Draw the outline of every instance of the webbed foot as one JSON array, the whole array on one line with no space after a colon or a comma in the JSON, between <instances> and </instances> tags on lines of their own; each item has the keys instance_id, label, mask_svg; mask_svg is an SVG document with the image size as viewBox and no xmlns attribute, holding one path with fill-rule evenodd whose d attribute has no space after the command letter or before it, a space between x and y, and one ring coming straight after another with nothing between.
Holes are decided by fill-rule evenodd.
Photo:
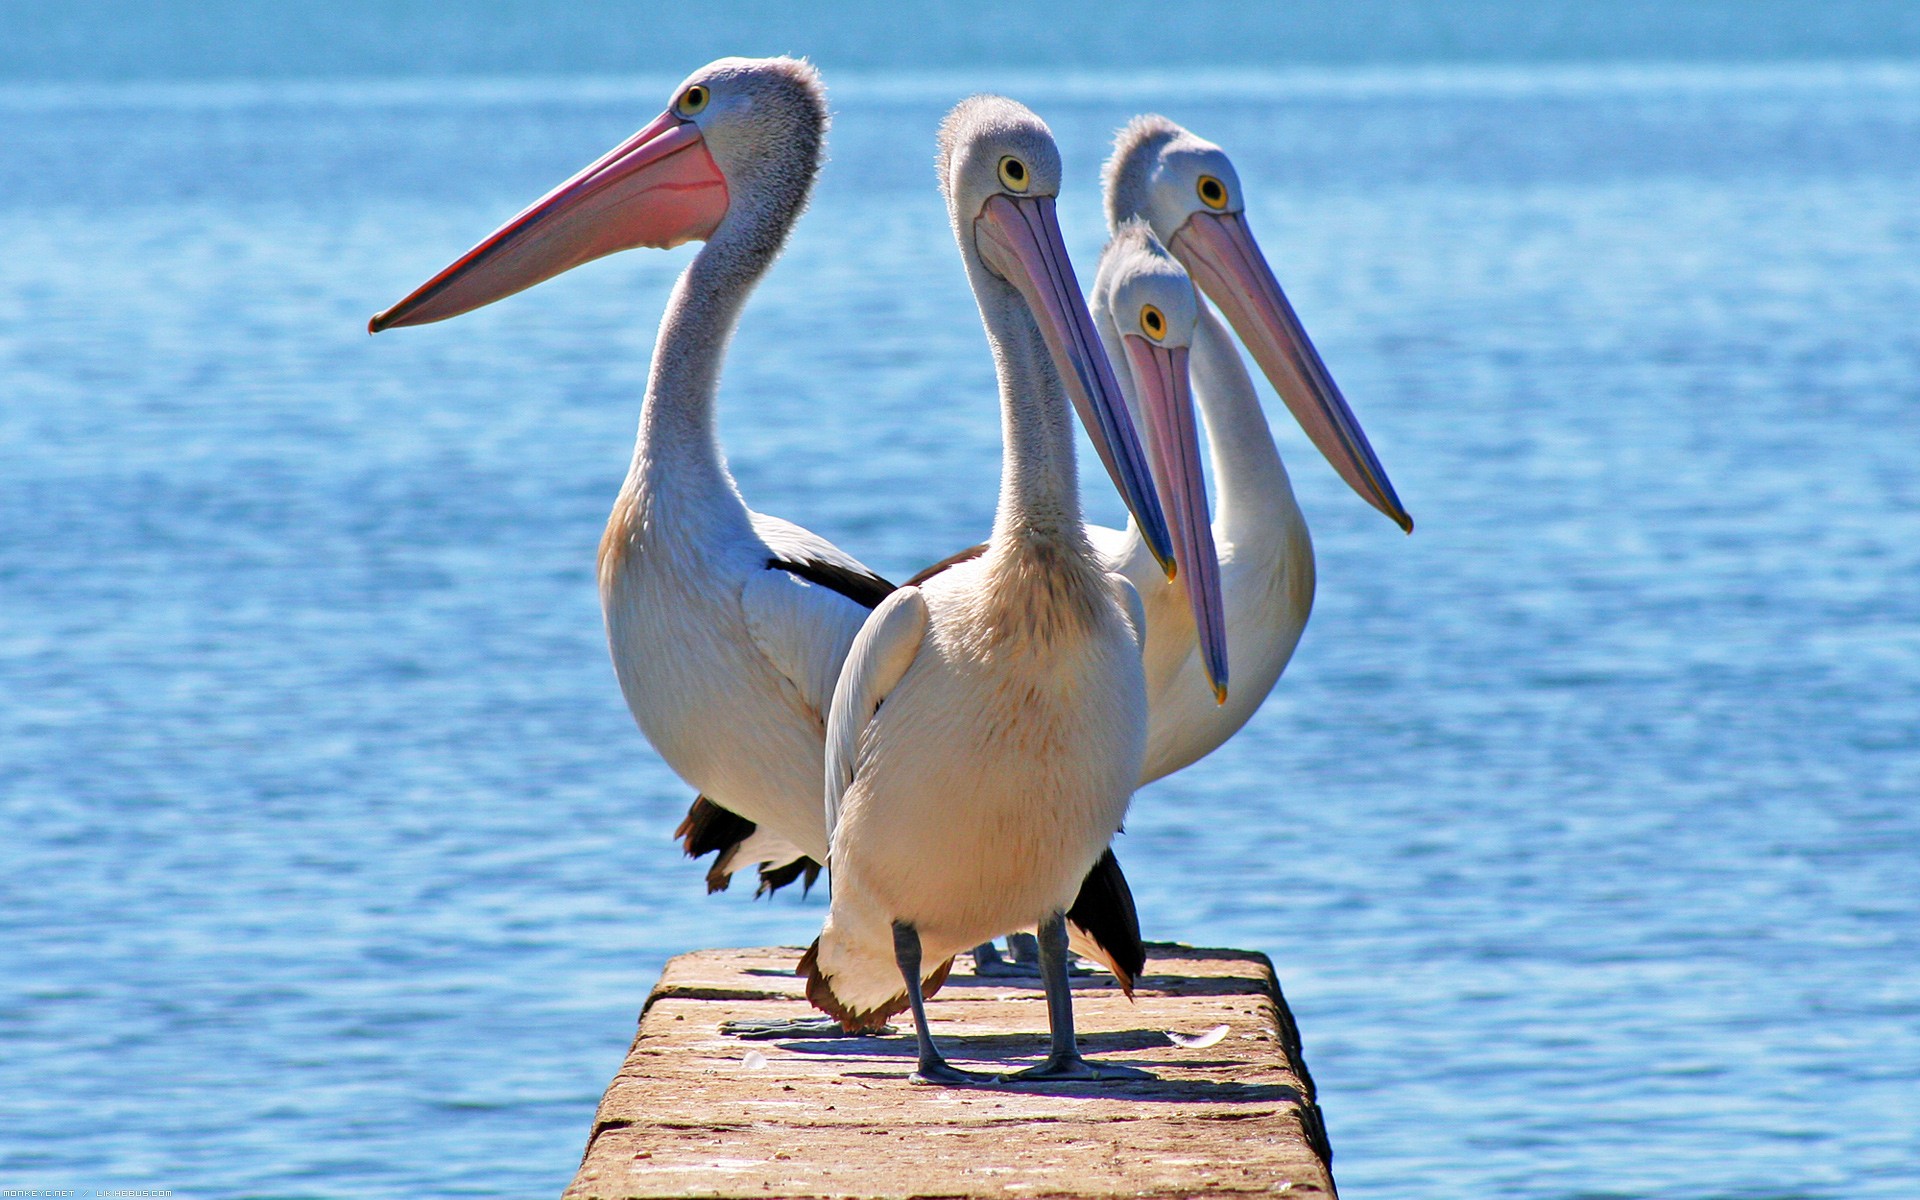
<instances>
[{"instance_id":1,"label":"webbed foot","mask_svg":"<svg viewBox=\"0 0 1920 1200\"><path fill-rule=\"evenodd\" d=\"M954 1067L943 1059L930 1062L921 1062L909 1077L911 1083L922 1085L967 1087L993 1084L999 1081L997 1076L967 1071Z\"/></svg>"},{"instance_id":2,"label":"webbed foot","mask_svg":"<svg viewBox=\"0 0 1920 1200\"><path fill-rule=\"evenodd\" d=\"M1130 1067L1092 1062L1076 1054L1068 1055L1055 1054L1034 1067L999 1077L1001 1082L1013 1083L1055 1081L1078 1082L1113 1082L1157 1079L1150 1072Z\"/></svg>"}]
</instances>

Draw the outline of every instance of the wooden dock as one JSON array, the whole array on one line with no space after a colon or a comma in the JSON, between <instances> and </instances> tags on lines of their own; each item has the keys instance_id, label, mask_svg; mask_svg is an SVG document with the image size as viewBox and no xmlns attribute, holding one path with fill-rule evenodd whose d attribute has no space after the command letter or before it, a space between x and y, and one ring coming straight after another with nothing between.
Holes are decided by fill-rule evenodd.
<instances>
[{"instance_id":1,"label":"wooden dock","mask_svg":"<svg viewBox=\"0 0 1920 1200\"><path fill-rule=\"evenodd\" d=\"M1330 1153L1295 1026L1265 955L1155 943L1132 1003L1102 973L1075 979L1077 1028L1087 1056L1151 1070L1158 1079L1128 1083L999 1085L961 1091L910 1084L915 1052L910 1024L898 1017L898 1035L871 1038L746 1041L722 1035L721 1022L810 1016L792 969L801 952L793 947L704 951L672 959L647 1003L630 1054L600 1103L585 1155L566 1200L624 1200L635 1197L1214 1197L1258 1193L1332 1197ZM1014 1070L1044 1057L1046 1021L1041 991L972 976L965 956L929 1008L935 1036L956 1066Z\"/></svg>"}]
</instances>

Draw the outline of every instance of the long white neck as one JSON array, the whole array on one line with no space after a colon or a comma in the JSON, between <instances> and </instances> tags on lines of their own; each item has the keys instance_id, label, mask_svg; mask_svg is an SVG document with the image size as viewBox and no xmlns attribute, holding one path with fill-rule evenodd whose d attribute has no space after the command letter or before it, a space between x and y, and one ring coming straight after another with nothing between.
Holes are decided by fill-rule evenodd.
<instances>
[{"instance_id":1,"label":"long white neck","mask_svg":"<svg viewBox=\"0 0 1920 1200\"><path fill-rule=\"evenodd\" d=\"M1013 289L997 279L976 279L981 309L995 360L1001 400L1004 467L991 544L998 550L1047 547L1090 556L1082 527L1074 444L1068 400L1041 333L1028 307Z\"/></svg>"},{"instance_id":2,"label":"long white neck","mask_svg":"<svg viewBox=\"0 0 1920 1200\"><path fill-rule=\"evenodd\" d=\"M718 240L705 245L676 283L660 325L626 488L640 493L652 504L672 504L678 521L702 512L712 521L745 527L750 518L718 444L715 416L716 397L725 353L742 310L765 265L745 263L732 245Z\"/></svg>"},{"instance_id":3,"label":"long white neck","mask_svg":"<svg viewBox=\"0 0 1920 1200\"><path fill-rule=\"evenodd\" d=\"M1250 537L1273 536L1276 524L1305 526L1289 480L1250 376L1229 331L1204 300L1200 300L1189 366L1195 401L1203 417L1216 496L1215 526L1229 543L1239 543Z\"/></svg>"}]
</instances>

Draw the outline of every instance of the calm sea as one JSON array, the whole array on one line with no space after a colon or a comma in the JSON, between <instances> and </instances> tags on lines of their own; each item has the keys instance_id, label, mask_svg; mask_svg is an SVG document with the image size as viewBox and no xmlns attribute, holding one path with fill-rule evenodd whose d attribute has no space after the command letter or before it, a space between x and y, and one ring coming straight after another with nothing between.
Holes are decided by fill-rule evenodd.
<instances>
[{"instance_id":1,"label":"calm sea","mask_svg":"<svg viewBox=\"0 0 1920 1200\"><path fill-rule=\"evenodd\" d=\"M1152 107L1232 151L1264 246L1420 525L1409 539L1357 500L1272 406L1320 556L1319 604L1295 663L1253 725L1213 758L1140 794L1121 846L1150 936L1269 951L1302 1026L1349 1197L1911 1198L1920 1187L1920 65L1305 67L1187 74L845 71L819 200L747 314L725 382L724 437L746 495L900 576L986 531L999 452L989 361L932 183L932 129L960 93L991 81L1034 104L1067 152L1063 222L1086 277L1101 239L1094 177L1113 126ZM540 1196L565 1184L653 976L678 950L810 938L824 902L706 896L668 837L689 796L632 728L607 664L592 573L595 544L628 456L654 324L686 252L621 255L456 322L367 339L364 319L659 109L670 78L571 77L494 83L395 77L353 82L14 81L0 92L0 1186L172 1188L178 1197Z\"/></svg>"}]
</instances>

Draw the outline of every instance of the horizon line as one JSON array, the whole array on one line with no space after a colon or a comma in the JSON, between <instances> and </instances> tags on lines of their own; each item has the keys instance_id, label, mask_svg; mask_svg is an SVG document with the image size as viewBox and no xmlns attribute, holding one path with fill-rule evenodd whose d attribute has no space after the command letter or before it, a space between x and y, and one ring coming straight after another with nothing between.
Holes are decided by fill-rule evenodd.
<instances>
[{"instance_id":1,"label":"horizon line","mask_svg":"<svg viewBox=\"0 0 1920 1200\"><path fill-rule=\"evenodd\" d=\"M1056 102L1142 101L1173 96L1204 99L1379 99L1427 96L1485 98L1789 91L1812 92L1863 86L1895 91L1920 87L1920 58L1713 61L1633 59L1531 63L1486 61L1210 69L1202 79L1179 67L1140 71L1118 66L1061 70L940 68L927 70L836 68L827 79L833 99L860 102L946 102L987 90ZM0 80L0 108L16 112L135 105L186 109L323 103L350 107L545 102L596 103L634 99L657 101L684 77L650 72L633 74L496 74L241 76L217 79Z\"/></svg>"}]
</instances>

